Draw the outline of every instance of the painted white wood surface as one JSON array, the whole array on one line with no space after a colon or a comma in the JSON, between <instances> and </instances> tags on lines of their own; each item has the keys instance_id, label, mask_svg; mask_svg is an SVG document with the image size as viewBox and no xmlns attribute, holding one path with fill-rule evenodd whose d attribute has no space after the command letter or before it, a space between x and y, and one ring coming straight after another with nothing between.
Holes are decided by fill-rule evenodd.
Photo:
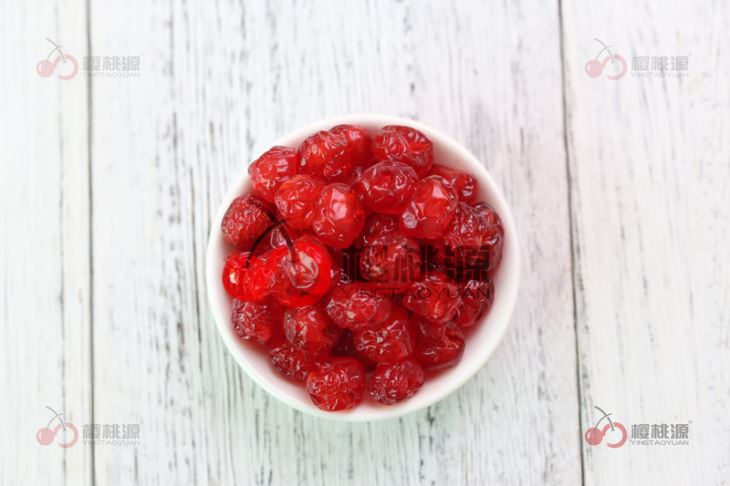
<instances>
[{"instance_id":1,"label":"painted white wood surface","mask_svg":"<svg viewBox=\"0 0 730 486\"><path fill-rule=\"evenodd\" d=\"M0 77L0 241L0 358L0 414L3 430L0 448L0 484L89 483L91 478L92 450L79 447L72 449L39 446L35 438L37 429L45 426L53 416L46 406L65 413L65 419L79 425L91 415L91 379L89 335L90 323L89 221L86 82L64 82L54 78L43 79L35 74L36 64L54 48L45 38L61 43L81 62L86 43L85 6L79 2L61 0L50 4L29 5L22 2L0 2L0 56L7 62Z\"/></svg>"},{"instance_id":2,"label":"painted white wood surface","mask_svg":"<svg viewBox=\"0 0 730 486\"><path fill-rule=\"evenodd\" d=\"M0 79L9 109L3 111L2 220L4 231L0 239L2 384L9 397L0 406L13 438L0 449L1 484L50 482L116 484L609 484L722 484L730 475L728 427L724 414L730 404L728 369L728 198L728 62L722 57L730 11L724 6L701 13L688 7L622 2L434 2L114 2L94 0L29 6L2 4L2 52L18 66ZM277 135L325 115L369 111L411 116L442 129L473 150L502 185L519 225L524 266L520 302L507 338L485 368L454 395L425 411L393 421L369 424L332 423L300 414L271 399L237 368L215 333L205 299L203 259L210 219L229 182ZM616 450L584 445L581 434L596 418L592 406L603 406L625 423L690 422L690 447L626 447ZM141 423L140 446L79 446L66 450L37 446L33 434L47 419L45 405L58 406L76 423ZM113 56L141 56L140 78L40 79L32 71L53 34L77 55ZM582 70L596 50L596 36L626 55L691 55L688 79L590 79Z\"/></svg>"},{"instance_id":3,"label":"painted white wood surface","mask_svg":"<svg viewBox=\"0 0 730 486\"><path fill-rule=\"evenodd\" d=\"M730 252L728 248L730 181L728 62L723 49L730 39L726 27L730 12L727 4L700 11L688 4L590 3L570 0L563 5L568 140L571 181L575 288L583 428L598 420L593 405L608 409L623 423L689 423L689 446L637 446L612 450L584 445L586 484L726 484L730 479L730 426L725 415L730 404L729 299ZM633 56L689 56L687 78L625 78L618 81L588 78L582 68L600 47L592 38L599 37L630 61Z\"/></svg>"}]
</instances>

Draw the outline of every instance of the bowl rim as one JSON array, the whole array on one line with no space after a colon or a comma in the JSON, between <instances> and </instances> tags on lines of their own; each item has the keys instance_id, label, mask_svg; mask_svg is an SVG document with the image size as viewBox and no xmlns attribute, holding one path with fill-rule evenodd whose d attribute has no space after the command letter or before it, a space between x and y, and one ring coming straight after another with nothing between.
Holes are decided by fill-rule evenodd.
<instances>
[{"instance_id":1,"label":"bowl rim","mask_svg":"<svg viewBox=\"0 0 730 486\"><path fill-rule=\"evenodd\" d=\"M406 125L421 131L436 145L447 146L449 150L458 154L458 158L472 169L478 171L480 184L486 180L490 197L489 203L500 207L499 213L505 233L505 250L503 260L508 256L511 260L512 273L497 297L504 301L505 311L501 320L490 323L495 333L494 337L486 343L481 359L470 362L459 362L452 370L460 369L459 373L430 398L419 403L408 400L380 409L376 412L358 413L358 408L339 412L328 412L318 409L314 404L302 403L290 397L258 372L255 366L247 360L234 338L226 331L229 326L230 310L224 311L217 305L213 296L224 292L219 276L212 270L221 263L217 261L215 246L221 237L220 224L231 201L241 194L240 188L247 185L250 180L247 169L230 184L212 219L206 252L206 264L205 269L208 307L216 328L228 351L247 375L270 395L291 407L307 414L332 420L352 422L369 422L399 417L421 410L446 398L460 388L484 366L503 339L512 319L519 289L521 267L518 236L511 209L500 188L487 169L466 147L439 130L423 123L406 117L369 113L357 113L323 118L306 124L276 139L269 147L278 145L291 146L291 141L302 139L319 130L326 130L339 124L390 125ZM504 260L500 268L505 266Z\"/></svg>"}]
</instances>

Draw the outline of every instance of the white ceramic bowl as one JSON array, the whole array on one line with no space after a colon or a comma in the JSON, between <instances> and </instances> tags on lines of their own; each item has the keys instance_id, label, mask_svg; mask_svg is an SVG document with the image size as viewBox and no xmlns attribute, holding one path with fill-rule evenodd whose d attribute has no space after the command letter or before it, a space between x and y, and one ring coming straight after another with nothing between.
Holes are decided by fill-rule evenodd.
<instances>
[{"instance_id":1,"label":"white ceramic bowl","mask_svg":"<svg viewBox=\"0 0 730 486\"><path fill-rule=\"evenodd\" d=\"M207 284L210 307L218 330L229 351L247 374L270 394L290 406L315 416L348 421L369 421L400 416L426 407L444 398L460 387L482 367L499 344L508 326L517 299L520 271L519 246L512 214L499 188L485 168L469 151L448 136L433 128L409 119L384 115L362 114L335 117L314 122L276 140L270 146L278 145L296 147L309 135L319 130L325 130L339 124L354 124L364 127L373 133L385 125L405 125L418 129L432 141L434 146L434 159L437 163L463 170L473 175L480 184L479 200L488 202L501 216L505 233L502 262L495 277L495 298L491 311L468 335L462 360L455 366L427 379L422 388L411 398L390 406L382 405L366 400L352 410L332 413L320 410L311 402L303 386L286 380L270 366L267 354L252 343L241 342L234 333L230 322L231 300L222 287L221 278L225 257L231 250L223 240L220 225L227 208L233 199L251 189L246 167L242 164L241 175L225 196L212 222L207 255Z\"/></svg>"}]
</instances>

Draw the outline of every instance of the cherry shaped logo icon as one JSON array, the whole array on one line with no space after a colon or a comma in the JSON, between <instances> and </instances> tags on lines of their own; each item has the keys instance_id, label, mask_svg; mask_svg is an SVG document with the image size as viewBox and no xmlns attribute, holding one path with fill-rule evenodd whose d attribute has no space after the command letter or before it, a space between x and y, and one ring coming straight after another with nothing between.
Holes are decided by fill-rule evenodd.
<instances>
[{"instance_id":1,"label":"cherry shaped logo icon","mask_svg":"<svg viewBox=\"0 0 730 486\"><path fill-rule=\"evenodd\" d=\"M598 39L594 39L604 47L598 51L594 58L588 61L584 68L587 75L592 78L597 78L601 76L606 69L609 63L611 64L610 71L607 71L606 77L611 80L618 80L624 77L628 69L628 64L624 57L611 51L611 46L607 45ZM604 51L609 54L604 57L602 61L598 59Z\"/></svg>"},{"instance_id":2,"label":"cherry shaped logo icon","mask_svg":"<svg viewBox=\"0 0 730 486\"><path fill-rule=\"evenodd\" d=\"M599 411L602 415L593 427L588 428L584 434L584 439L590 446L599 446L610 432L613 437L617 431L619 435L618 440L612 442L606 442L606 446L610 448L618 448L624 445L628 437L628 433L624 425L619 422L613 421L610 417L612 414L606 412L598 406L593 407ZM607 420L607 423L600 428L600 425L603 420Z\"/></svg>"},{"instance_id":3,"label":"cherry shaped logo icon","mask_svg":"<svg viewBox=\"0 0 730 486\"><path fill-rule=\"evenodd\" d=\"M38 430L36 435L36 439L38 443L45 446L50 445L54 441L55 437L55 433L49 427L43 427Z\"/></svg>"},{"instance_id":4,"label":"cherry shaped logo icon","mask_svg":"<svg viewBox=\"0 0 730 486\"><path fill-rule=\"evenodd\" d=\"M58 446L62 448L69 448L76 444L79 437L78 430L74 424L63 419L63 412L59 413L47 406L47 408L52 412L53 416L46 426L39 429L36 433L36 439L39 444L46 447L56 441ZM63 438L58 441L56 439L60 432ZM55 421L59 422L52 429L51 426ZM70 438L66 436L70 434ZM59 441L65 439L64 442Z\"/></svg>"},{"instance_id":5,"label":"cherry shaped logo icon","mask_svg":"<svg viewBox=\"0 0 730 486\"><path fill-rule=\"evenodd\" d=\"M584 435L585 441L590 445L595 446L599 445L602 441L604 435L601 429L594 427L590 427L592 428L587 429Z\"/></svg>"},{"instance_id":6,"label":"cherry shaped logo icon","mask_svg":"<svg viewBox=\"0 0 730 486\"><path fill-rule=\"evenodd\" d=\"M69 80L73 78L77 75L79 67L78 62L74 56L64 53L61 46L50 39L45 39L55 47L52 50L45 59L40 60L36 65L36 72L40 77L49 78L58 70L57 77L62 80ZM51 59L55 52L57 54L52 62Z\"/></svg>"}]
</instances>

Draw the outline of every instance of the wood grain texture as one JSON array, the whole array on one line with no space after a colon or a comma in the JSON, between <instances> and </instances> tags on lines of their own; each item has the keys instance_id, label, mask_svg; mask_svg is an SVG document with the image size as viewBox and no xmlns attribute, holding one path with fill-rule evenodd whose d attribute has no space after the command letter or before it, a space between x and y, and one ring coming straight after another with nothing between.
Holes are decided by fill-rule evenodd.
<instances>
[{"instance_id":1,"label":"wood grain texture","mask_svg":"<svg viewBox=\"0 0 730 486\"><path fill-rule=\"evenodd\" d=\"M0 296L0 356L3 362L0 377L0 416L3 422L3 439L0 448L0 484L73 484L90 479L92 450L78 446L70 449L59 448L55 444L44 447L36 443L36 434L53 416L46 405L61 413L81 431L81 424L88 421L91 411L89 321L89 229L86 83L82 76L68 81L37 76L35 65L54 49L46 37L60 44L81 63L85 54L86 38L84 4L71 1L0 3L0 54L6 63L0 82L2 113L0 117L0 137L3 152L0 164L0 276L2 280Z\"/></svg>"},{"instance_id":2,"label":"wood grain texture","mask_svg":"<svg viewBox=\"0 0 730 486\"><path fill-rule=\"evenodd\" d=\"M730 13L727 5L717 4L701 12L682 2L646 3L581 2L570 0L563 5L568 141L570 163L580 374L584 428L597 420L594 404L609 410L623 423L690 423L690 446L638 446L612 450L584 445L586 484L725 484L730 476L730 429L724 416L730 401L730 354L728 350L728 282L730 255L727 250L730 169L728 143L728 61L722 50L729 40L725 26ZM630 62L632 56L689 56L688 78L637 78L629 76L617 81L589 78L582 69L600 48L593 38L599 37Z\"/></svg>"},{"instance_id":3,"label":"wood grain texture","mask_svg":"<svg viewBox=\"0 0 730 486\"><path fill-rule=\"evenodd\" d=\"M730 8L717 2L702 11L680 2L559 2L395 1L148 2L56 1L49 3L0 3L0 51L14 66L0 77L0 92L5 93L0 118L4 155L0 173L0 277L0 350L3 360L0 408L8 438L0 450L0 484L229 484L262 485L685 484L724 484L730 476L730 430L725 415L730 402L728 307L730 175L728 61L724 55ZM509 333L486 367L455 394L425 411L382 423L346 424L301 415L266 395L235 365L216 334L205 296L204 261L210 220L229 184L279 135L317 118L352 112L381 112L413 117L449 133L475 153L500 184L512 206L521 241L523 272L520 299ZM604 407L623 423L690 423L690 446L626 446L617 450L585 445L581 433L598 419L593 406ZM140 56L140 78L42 79L32 72L49 49L46 36L60 42L81 61L89 46L95 56ZM49 418L45 405L61 408L75 425L140 423L140 446L40 447L33 435ZM598 51L597 36L626 57L689 55L689 77L680 79L589 79L583 66Z\"/></svg>"},{"instance_id":4,"label":"wood grain texture","mask_svg":"<svg viewBox=\"0 0 730 486\"><path fill-rule=\"evenodd\" d=\"M563 144L557 7L529 1L507 7L472 2L421 8L393 2L356 2L255 4L221 3L213 7L174 2L151 6L132 3L92 8L92 46L98 54L122 50L143 56L142 79L94 82L94 178L95 354L115 359L115 365L100 364L95 371L95 413L100 421L141 421L144 444L136 450L97 449L97 480L102 481L244 483L249 484L482 484L492 482L564 484L580 480L579 442L569 256L567 194ZM310 120L337 113L362 111L396 113L415 117L445 130L474 150L498 178L513 204L524 240L525 286L513 330L488 366L455 395L426 411L392 422L353 425L328 422L301 415L272 400L242 374L223 349L207 314L202 265L210 218L226 188L254 155L280 134ZM529 194L542 194L539 206Z\"/></svg>"}]
</instances>

